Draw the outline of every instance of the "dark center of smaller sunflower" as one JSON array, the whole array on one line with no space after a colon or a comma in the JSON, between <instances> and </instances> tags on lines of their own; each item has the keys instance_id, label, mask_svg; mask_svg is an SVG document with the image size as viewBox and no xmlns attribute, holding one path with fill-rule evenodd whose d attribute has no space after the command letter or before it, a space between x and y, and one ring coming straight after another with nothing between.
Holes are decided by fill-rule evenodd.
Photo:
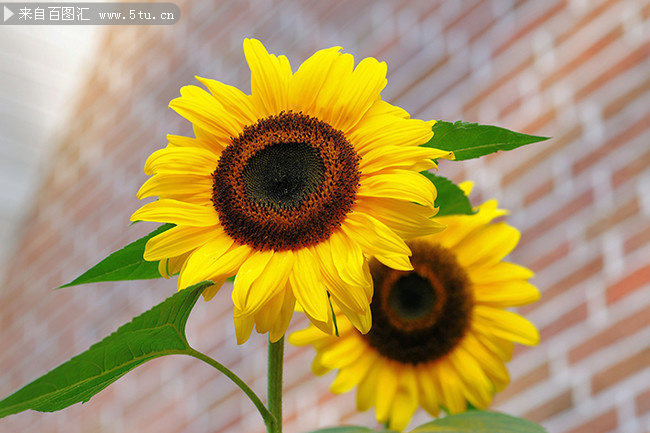
<instances>
[{"instance_id":1,"label":"dark center of smaller sunflower","mask_svg":"<svg viewBox=\"0 0 650 433\"><path fill-rule=\"evenodd\" d=\"M447 355L461 340L470 326L473 303L472 293L469 279L465 271L458 263L453 252L445 248L422 241L408 243L413 253L411 260L415 269L410 272L397 271L386 267L373 260L371 264L371 271L375 288L375 293L371 306L373 321L371 331L362 337L383 356L396 361L415 365L435 360Z\"/></svg>"},{"instance_id":2,"label":"dark center of smaller sunflower","mask_svg":"<svg viewBox=\"0 0 650 433\"><path fill-rule=\"evenodd\" d=\"M253 201L263 206L271 207L275 209L291 209L301 204L308 195L316 191L323 178L324 167L317 150L304 143L277 143L263 149L258 152L247 161L242 174L247 196Z\"/></svg>"},{"instance_id":3,"label":"dark center of smaller sunflower","mask_svg":"<svg viewBox=\"0 0 650 433\"><path fill-rule=\"evenodd\" d=\"M433 290L429 281L416 273L410 273L401 277L395 282L393 287L388 296L388 302L389 308L393 309L395 314L407 320L413 320L422 318L429 314L435 305L437 296L435 290Z\"/></svg>"},{"instance_id":4,"label":"dark center of smaller sunflower","mask_svg":"<svg viewBox=\"0 0 650 433\"><path fill-rule=\"evenodd\" d=\"M360 179L359 166L360 157L342 132L323 121L300 113L284 112L262 119L255 124L247 126L238 137L234 137L221 155L213 176L212 202L225 232L238 243L247 245L257 250L296 250L317 244L327 239L342 223L354 204Z\"/></svg>"}]
</instances>

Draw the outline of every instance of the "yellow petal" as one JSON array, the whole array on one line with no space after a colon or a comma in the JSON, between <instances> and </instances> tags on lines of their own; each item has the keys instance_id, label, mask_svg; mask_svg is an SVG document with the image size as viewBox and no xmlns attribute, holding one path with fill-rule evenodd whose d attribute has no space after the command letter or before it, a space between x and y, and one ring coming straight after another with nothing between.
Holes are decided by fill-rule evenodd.
<instances>
[{"instance_id":1,"label":"yellow petal","mask_svg":"<svg viewBox=\"0 0 650 433\"><path fill-rule=\"evenodd\" d=\"M464 412L467 406L463 391L464 387L456 372L447 358L443 358L435 364L438 371L434 378L438 381L438 387L442 393L441 398L443 404L447 412L452 414Z\"/></svg>"},{"instance_id":2,"label":"yellow petal","mask_svg":"<svg viewBox=\"0 0 650 433\"><path fill-rule=\"evenodd\" d=\"M474 300L480 304L504 308L506 307L526 305L536 301L540 298L540 294L536 287L526 281L517 280L505 281L488 284L473 284Z\"/></svg>"},{"instance_id":3,"label":"yellow petal","mask_svg":"<svg viewBox=\"0 0 650 433\"><path fill-rule=\"evenodd\" d=\"M507 369L504 363L497 354L489 350L472 332L467 332L462 343L464 350L480 362L483 369L495 386L497 392L502 391L510 381L510 377Z\"/></svg>"},{"instance_id":4,"label":"yellow petal","mask_svg":"<svg viewBox=\"0 0 650 433\"><path fill-rule=\"evenodd\" d=\"M368 372L374 361L375 356L373 352L367 352L352 363L339 371L335 379L330 386L330 390L334 393L338 394L346 392L350 390L361 382Z\"/></svg>"},{"instance_id":5,"label":"yellow petal","mask_svg":"<svg viewBox=\"0 0 650 433\"><path fill-rule=\"evenodd\" d=\"M227 236L224 232L222 227L218 226L214 227L198 227L176 226L157 235L150 239L146 244L144 254L144 259L149 261L160 260L164 258L176 257L191 250L199 247L210 240Z\"/></svg>"},{"instance_id":6,"label":"yellow petal","mask_svg":"<svg viewBox=\"0 0 650 433\"><path fill-rule=\"evenodd\" d=\"M192 253L181 271L180 276L178 281L179 287L186 287L197 282L209 279L213 281L220 280L226 278L235 274L241 265L250 255L252 251L247 245L236 245L231 242L224 240L217 242L211 242L196 250ZM228 243L232 244L227 247Z\"/></svg>"},{"instance_id":7,"label":"yellow petal","mask_svg":"<svg viewBox=\"0 0 650 433\"><path fill-rule=\"evenodd\" d=\"M474 266L484 266L498 262L511 252L518 243L520 236L519 230L502 222L488 225L477 229L473 231L457 244L454 250L461 265L465 267Z\"/></svg>"},{"instance_id":8,"label":"yellow petal","mask_svg":"<svg viewBox=\"0 0 650 433\"><path fill-rule=\"evenodd\" d=\"M270 330L269 338L271 343L279 341L285 334L289 325L294 312L294 308L296 300L290 287L288 287L283 291L284 297L283 302L278 315Z\"/></svg>"},{"instance_id":9,"label":"yellow petal","mask_svg":"<svg viewBox=\"0 0 650 433\"><path fill-rule=\"evenodd\" d=\"M302 64L293 76L289 89L289 107L296 112L303 112L307 114L313 114L316 101L323 85L326 81L333 63L340 55L341 47L332 47L332 48L320 50L315 53Z\"/></svg>"},{"instance_id":10,"label":"yellow petal","mask_svg":"<svg viewBox=\"0 0 650 433\"><path fill-rule=\"evenodd\" d=\"M435 168L437 167L433 160L439 158L443 155L451 154L451 152L438 150L433 148L416 146L403 146L389 145L375 148L362 155L359 167L361 172L365 174L377 172L382 170L399 169L414 169L418 172Z\"/></svg>"},{"instance_id":11,"label":"yellow petal","mask_svg":"<svg viewBox=\"0 0 650 433\"><path fill-rule=\"evenodd\" d=\"M405 429L418 407L418 399L417 386L414 369L410 366L403 366L400 371L400 383L393 402L389 422L389 428L394 430L401 431Z\"/></svg>"},{"instance_id":12,"label":"yellow petal","mask_svg":"<svg viewBox=\"0 0 650 433\"><path fill-rule=\"evenodd\" d=\"M443 217L438 217L438 222L447 226L447 229L432 236L436 243L438 243L447 248L453 248L470 233L492 221L493 219L507 214L507 211L498 208L498 204L496 200L489 200L479 206L476 214L472 215L459 215Z\"/></svg>"},{"instance_id":13,"label":"yellow petal","mask_svg":"<svg viewBox=\"0 0 650 433\"><path fill-rule=\"evenodd\" d=\"M389 417L391 407L395 398L398 387L398 379L396 371L393 367L393 362L388 360L384 360L378 368L380 369L377 379L377 388L378 394L376 398L376 418L381 423L387 422Z\"/></svg>"},{"instance_id":14,"label":"yellow petal","mask_svg":"<svg viewBox=\"0 0 650 433\"><path fill-rule=\"evenodd\" d=\"M397 117L391 113L371 116L364 116L360 122L347 135L348 139L358 153L365 159L367 155L376 150L386 147L400 147L407 149L426 143L433 135L431 128L431 123L416 119L405 119ZM441 158L449 152L445 152L438 155L437 153L430 155L437 158Z\"/></svg>"},{"instance_id":15,"label":"yellow petal","mask_svg":"<svg viewBox=\"0 0 650 433\"><path fill-rule=\"evenodd\" d=\"M138 199L155 196L159 196L162 198L174 198L184 195L200 195L204 196L205 202L210 203L214 181L209 174L196 174L160 173L153 176L146 181L139 190L137 194Z\"/></svg>"},{"instance_id":16,"label":"yellow petal","mask_svg":"<svg viewBox=\"0 0 650 433\"><path fill-rule=\"evenodd\" d=\"M269 54L260 41L253 39L244 39L244 52L251 71L251 83L252 99L258 113L263 113L264 117L278 114L282 111L287 109L287 102L288 86L292 76L291 68L286 57Z\"/></svg>"},{"instance_id":17,"label":"yellow petal","mask_svg":"<svg viewBox=\"0 0 650 433\"><path fill-rule=\"evenodd\" d=\"M180 89L181 97L174 99L169 103L169 107L191 122L198 125L203 129L212 134L220 140L228 141L230 137L237 137L242 131L242 122L234 115L226 110L214 97L204 90L197 86L185 86Z\"/></svg>"},{"instance_id":18,"label":"yellow petal","mask_svg":"<svg viewBox=\"0 0 650 433\"><path fill-rule=\"evenodd\" d=\"M131 221L140 221L138 220L166 223L171 223L179 225L201 227L215 226L219 224L217 212L212 206L203 206L192 204L170 199L162 199L146 204L136 211L131 217Z\"/></svg>"},{"instance_id":19,"label":"yellow petal","mask_svg":"<svg viewBox=\"0 0 650 433\"><path fill-rule=\"evenodd\" d=\"M465 398L475 407L481 409L486 409L489 405L492 399L493 393L493 385L485 373L477 360L460 345L448 355L451 363L458 376L464 384L465 394Z\"/></svg>"},{"instance_id":20,"label":"yellow petal","mask_svg":"<svg viewBox=\"0 0 650 433\"><path fill-rule=\"evenodd\" d=\"M531 322L519 315L505 310L497 309L480 305L474 306L474 315L476 323L484 329L498 337L510 340L517 343L529 345L536 345L539 341L539 333L535 327Z\"/></svg>"},{"instance_id":21,"label":"yellow petal","mask_svg":"<svg viewBox=\"0 0 650 433\"><path fill-rule=\"evenodd\" d=\"M215 80L200 77L196 76L197 80L206 86L212 95L228 112L233 114L242 127L248 125L256 123L260 117L256 112L250 97L236 87L225 84Z\"/></svg>"},{"instance_id":22,"label":"yellow petal","mask_svg":"<svg viewBox=\"0 0 650 433\"><path fill-rule=\"evenodd\" d=\"M191 149L198 148L209 151L218 156L230 142L229 137L224 137L220 140L216 137L211 135L209 140L202 138L194 138L169 134L167 136L168 144L167 149L178 149L176 148ZM197 129L195 124L193 129Z\"/></svg>"},{"instance_id":23,"label":"yellow petal","mask_svg":"<svg viewBox=\"0 0 650 433\"><path fill-rule=\"evenodd\" d=\"M253 329L254 324L254 320L252 316L244 316L239 313L235 307L233 314L234 323L236 335L237 343L239 345L243 344L248 340Z\"/></svg>"},{"instance_id":24,"label":"yellow petal","mask_svg":"<svg viewBox=\"0 0 650 433\"><path fill-rule=\"evenodd\" d=\"M214 152L201 148L190 147L186 148L174 147L168 147L158 150L150 155L145 164L144 170L145 174L150 175L156 173L181 173L210 176L217 166L219 158Z\"/></svg>"},{"instance_id":25,"label":"yellow petal","mask_svg":"<svg viewBox=\"0 0 650 433\"><path fill-rule=\"evenodd\" d=\"M392 170L389 172L383 172L379 174L372 174L368 176L362 176L358 192L358 196L389 198L410 201L433 208L436 197L436 190L434 185L424 176L419 173L405 170Z\"/></svg>"},{"instance_id":26,"label":"yellow petal","mask_svg":"<svg viewBox=\"0 0 650 433\"><path fill-rule=\"evenodd\" d=\"M437 381L433 378L432 365L427 363L417 365L416 372L420 399L420 403L425 410L436 418L439 414L439 399L440 391L437 386Z\"/></svg>"},{"instance_id":27,"label":"yellow petal","mask_svg":"<svg viewBox=\"0 0 650 433\"><path fill-rule=\"evenodd\" d=\"M375 405L378 397L378 378L382 369L384 359L378 356L375 356L373 362L370 363L367 375L360 382L357 390L356 403L359 411L364 411Z\"/></svg>"},{"instance_id":28,"label":"yellow petal","mask_svg":"<svg viewBox=\"0 0 650 433\"><path fill-rule=\"evenodd\" d=\"M368 346L356 336L352 336L345 338L338 338L335 344L320 350L321 358L321 364L330 369L339 369L351 365L368 350Z\"/></svg>"},{"instance_id":29,"label":"yellow petal","mask_svg":"<svg viewBox=\"0 0 650 433\"><path fill-rule=\"evenodd\" d=\"M314 320L327 323L331 316L330 304L327 295L327 290L321 278L321 272L317 260L307 248L294 251L296 261L290 276L290 281L294 295L307 316Z\"/></svg>"},{"instance_id":30,"label":"yellow petal","mask_svg":"<svg viewBox=\"0 0 650 433\"><path fill-rule=\"evenodd\" d=\"M386 225L400 237L404 239L410 239L423 236L442 231L446 227L431 219L437 212L437 209L419 205L415 203L394 199L367 197L358 197L355 209L366 214L371 215Z\"/></svg>"},{"instance_id":31,"label":"yellow petal","mask_svg":"<svg viewBox=\"0 0 650 433\"><path fill-rule=\"evenodd\" d=\"M358 243L366 254L376 256L379 261L394 269L407 271L413 269L409 259L411 252L405 242L384 224L371 216L360 212L350 212L342 225L343 230L353 241Z\"/></svg>"},{"instance_id":32,"label":"yellow petal","mask_svg":"<svg viewBox=\"0 0 650 433\"><path fill-rule=\"evenodd\" d=\"M362 335L368 333L372 325L372 319L370 306L369 304L360 312L347 307L348 306L334 295L331 295L335 304L342 312L345 316ZM339 333L341 333L342 323L346 323L342 320L338 320ZM337 314L337 320L339 317Z\"/></svg>"},{"instance_id":33,"label":"yellow petal","mask_svg":"<svg viewBox=\"0 0 650 433\"><path fill-rule=\"evenodd\" d=\"M499 262L497 263L483 267L474 267L471 278L472 282L476 284L485 284L498 283L511 280L525 280L533 277L534 273L526 267L514 263L506 262Z\"/></svg>"}]
</instances>

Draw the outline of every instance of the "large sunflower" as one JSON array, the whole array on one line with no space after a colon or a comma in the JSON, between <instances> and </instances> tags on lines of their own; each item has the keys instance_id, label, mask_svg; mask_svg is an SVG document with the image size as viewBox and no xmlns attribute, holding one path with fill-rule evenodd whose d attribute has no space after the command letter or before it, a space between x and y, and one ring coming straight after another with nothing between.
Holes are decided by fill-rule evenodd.
<instances>
[{"instance_id":1,"label":"large sunflower","mask_svg":"<svg viewBox=\"0 0 650 433\"><path fill-rule=\"evenodd\" d=\"M244 52L251 70L251 96L221 82L197 77L210 93L196 86L182 87L180 97L170 102L170 107L193 123L195 138L169 135L167 147L153 153L146 162L145 173L152 176L137 193L139 198L158 196L158 200L141 207L130 219L172 223L177 226L148 240L143 258L159 262L163 277L179 272L178 289L209 279L215 283L206 293L206 299L212 298L226 279L236 274L232 296L237 337L239 343L246 341L255 325L259 333L270 332L271 341L279 340L287 329L296 301L315 326L328 333L333 331L332 304L341 310L363 334L370 330L373 287L367 260L371 256L393 269L411 270L410 249L402 240L438 231L442 227L430 219L434 214L435 187L418 172L435 167L433 159L449 156L449 152L418 146L431 138L433 122L410 119L407 112L381 100L380 93L386 84L386 64L367 57L355 67L352 55L341 53L339 47L317 51L293 73L286 57L269 54L259 40L244 40Z\"/></svg>"},{"instance_id":2,"label":"large sunflower","mask_svg":"<svg viewBox=\"0 0 650 433\"><path fill-rule=\"evenodd\" d=\"M335 393L345 392L357 386L357 406L362 411L376 405L376 419L382 423L388 422L391 429L404 430L419 405L436 417L441 407L450 414L465 411L468 402L478 408L487 408L495 391L501 390L509 383L509 375L504 363L510 359L515 342L534 346L540 339L537 330L530 322L505 308L534 302L539 296L537 289L526 281L533 275L528 269L502 260L517 244L520 232L503 222L489 224L491 220L504 214L493 200L481 205L476 215L442 217L437 219L448 227L442 232L408 242L412 252L413 271L393 270L373 261L370 266L376 293L371 305L373 323L369 333L362 335L341 316L337 322L340 338L324 334L311 326L290 336L290 342L297 345L313 344L317 352L312 366L315 374L324 374L333 369L340 370L330 388Z\"/></svg>"}]
</instances>

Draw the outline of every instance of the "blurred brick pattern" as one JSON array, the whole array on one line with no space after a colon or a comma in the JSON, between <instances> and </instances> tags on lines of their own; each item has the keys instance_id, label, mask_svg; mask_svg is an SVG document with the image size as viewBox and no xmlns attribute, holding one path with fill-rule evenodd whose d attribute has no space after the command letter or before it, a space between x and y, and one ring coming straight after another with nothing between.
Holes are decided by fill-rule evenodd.
<instances>
[{"instance_id":1,"label":"blurred brick pattern","mask_svg":"<svg viewBox=\"0 0 650 433\"><path fill-rule=\"evenodd\" d=\"M463 163L443 162L439 171L458 180L476 180L474 203L493 197L513 211L507 220L522 230L521 244L510 258L533 269L544 298L536 305L521 309L539 326L544 340L537 348L517 350L510 367L513 383L496 400L493 408L541 422L552 433L650 432L650 164L650 4L649 0L449 1L315 1L236 0L215 2L178 2L183 16L174 27L108 27L90 81L77 83L83 98L57 153L44 168L49 173L37 198L0 293L0 393L4 396L54 367L175 292L175 281L91 285L52 291L116 249L153 229L154 225L128 225L129 216L139 205L134 194L146 178L141 170L148 154L165 145L165 133L190 134L190 124L165 107L183 85L195 83L194 75L211 77L248 90L250 78L241 47L243 37L259 37L272 53L286 53L295 67L316 49L340 44L359 59L371 55L389 63L389 84L383 96L421 118L476 121L555 138L518 151ZM54 414L27 412L0 420L0 432L262 432L264 424L251 405L230 382L196 360L170 356L143 365L86 403ZM373 413L356 414L353 394L334 396L326 391L332 377L313 378L309 367L313 352L287 347L286 362L285 431L292 433L343 422L375 425ZM261 396L265 394L265 338L256 334L244 347L235 346L228 286L210 303L199 302L189 321L189 341L242 376ZM412 425L427 418L420 412Z\"/></svg>"}]
</instances>

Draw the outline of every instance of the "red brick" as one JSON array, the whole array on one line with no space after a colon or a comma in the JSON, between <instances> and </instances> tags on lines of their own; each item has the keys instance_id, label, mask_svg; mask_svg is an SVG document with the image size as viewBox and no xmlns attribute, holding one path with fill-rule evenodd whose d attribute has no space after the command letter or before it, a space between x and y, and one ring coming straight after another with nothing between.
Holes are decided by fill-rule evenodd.
<instances>
[{"instance_id":1,"label":"red brick","mask_svg":"<svg viewBox=\"0 0 650 433\"><path fill-rule=\"evenodd\" d=\"M605 433L614 430L618 425L617 413L615 409L611 409L568 431L567 433Z\"/></svg>"},{"instance_id":2,"label":"red brick","mask_svg":"<svg viewBox=\"0 0 650 433\"><path fill-rule=\"evenodd\" d=\"M613 137L597 149L574 163L572 168L575 177L608 155L636 137L646 130L650 124L650 114L647 115L635 122L615 137Z\"/></svg>"},{"instance_id":3,"label":"red brick","mask_svg":"<svg viewBox=\"0 0 650 433\"><path fill-rule=\"evenodd\" d=\"M614 207L612 212L608 215L592 223L585 231L586 239L588 241L628 219L636 215L640 212L640 205L636 196L635 196L626 203Z\"/></svg>"},{"instance_id":4,"label":"red brick","mask_svg":"<svg viewBox=\"0 0 650 433\"><path fill-rule=\"evenodd\" d=\"M575 214L584 209L593 203L594 197L593 189L592 191L591 189L584 192L580 195L576 197L573 197L571 201L548 216L529 229L522 233L522 241L527 243L545 234L556 226L565 221Z\"/></svg>"},{"instance_id":5,"label":"red brick","mask_svg":"<svg viewBox=\"0 0 650 433\"><path fill-rule=\"evenodd\" d=\"M570 250L570 246L568 242L563 242L551 251L543 255L538 256L538 258L528 264L528 267L536 273L538 273L542 271L552 264L565 257L566 257Z\"/></svg>"},{"instance_id":6,"label":"red brick","mask_svg":"<svg viewBox=\"0 0 650 433\"><path fill-rule=\"evenodd\" d=\"M627 106L637 99L650 91L650 79L646 79L606 105L603 109L603 117L605 120L619 113Z\"/></svg>"},{"instance_id":7,"label":"red brick","mask_svg":"<svg viewBox=\"0 0 650 433\"><path fill-rule=\"evenodd\" d=\"M630 254L639 248L650 244L650 227L646 227L646 228L634 234L627 239L624 244L624 251L626 255Z\"/></svg>"},{"instance_id":8,"label":"red brick","mask_svg":"<svg viewBox=\"0 0 650 433\"><path fill-rule=\"evenodd\" d=\"M639 352L618 362L612 366L598 372L592 377L592 393L595 395L608 388L615 385L630 376L646 368L650 365L650 348L646 348Z\"/></svg>"},{"instance_id":9,"label":"red brick","mask_svg":"<svg viewBox=\"0 0 650 433\"><path fill-rule=\"evenodd\" d=\"M650 412L650 390L648 390L636 396L635 400L636 412L637 415L643 415Z\"/></svg>"},{"instance_id":10,"label":"red brick","mask_svg":"<svg viewBox=\"0 0 650 433\"><path fill-rule=\"evenodd\" d=\"M612 176L612 184L615 190L617 189L623 184L631 179L635 178L650 166L650 149L648 151L633 160L623 167L614 172Z\"/></svg>"},{"instance_id":11,"label":"red brick","mask_svg":"<svg viewBox=\"0 0 650 433\"><path fill-rule=\"evenodd\" d=\"M531 388L536 385L549 379L550 375L550 368L547 362L539 366L517 379L511 382L505 390L497 394L493 403L497 404L511 399L526 390Z\"/></svg>"},{"instance_id":12,"label":"red brick","mask_svg":"<svg viewBox=\"0 0 650 433\"><path fill-rule=\"evenodd\" d=\"M568 75L580 66L588 61L609 45L618 40L622 35L622 30L621 26L618 26L597 40L578 55L570 57L568 62L556 69L552 73L542 81L540 86L542 91L547 89L551 86L559 81L564 77Z\"/></svg>"},{"instance_id":13,"label":"red brick","mask_svg":"<svg viewBox=\"0 0 650 433\"><path fill-rule=\"evenodd\" d=\"M553 179L549 179L543 182L542 182L530 192L524 196L523 201L524 206L527 207L546 196L552 193L554 188L554 184Z\"/></svg>"},{"instance_id":14,"label":"red brick","mask_svg":"<svg viewBox=\"0 0 650 433\"><path fill-rule=\"evenodd\" d=\"M603 259L599 256L576 269L568 275L553 285L545 289L542 287L541 299L533 304L520 307L520 311L525 314L535 309L548 302L556 297L597 274L603 269Z\"/></svg>"},{"instance_id":15,"label":"red brick","mask_svg":"<svg viewBox=\"0 0 650 433\"><path fill-rule=\"evenodd\" d=\"M607 288L606 293L607 303L612 304L642 288L644 286L650 285L650 264L649 264L627 275L622 279Z\"/></svg>"},{"instance_id":16,"label":"red brick","mask_svg":"<svg viewBox=\"0 0 650 433\"><path fill-rule=\"evenodd\" d=\"M573 348L569 352L569 359L571 363L576 363L602 349L620 340L629 336L650 325L650 305L646 308L632 315L622 319L618 322L606 328L599 333Z\"/></svg>"},{"instance_id":17,"label":"red brick","mask_svg":"<svg viewBox=\"0 0 650 433\"><path fill-rule=\"evenodd\" d=\"M504 174L502 180L502 184L507 185L515 182L553 154L559 152L564 151L570 144L578 139L582 134L582 127L579 125L574 125L571 129L548 141L536 144L540 149L539 153L532 158L521 162L512 169Z\"/></svg>"},{"instance_id":18,"label":"red brick","mask_svg":"<svg viewBox=\"0 0 650 433\"><path fill-rule=\"evenodd\" d=\"M576 101L580 101L585 98L597 89L615 77L621 75L628 70L645 60L650 56L650 41L632 52L610 68L606 70L575 93L574 97Z\"/></svg>"},{"instance_id":19,"label":"red brick","mask_svg":"<svg viewBox=\"0 0 650 433\"><path fill-rule=\"evenodd\" d=\"M555 44L560 45L570 38L583 28L605 12L612 6L617 4L619 0L608 0L596 5L591 9L587 10L585 14L579 18L571 22L571 26L569 26L567 31L558 36Z\"/></svg>"},{"instance_id":20,"label":"red brick","mask_svg":"<svg viewBox=\"0 0 650 433\"><path fill-rule=\"evenodd\" d=\"M540 330L540 337L542 341L545 341L565 330L582 323L586 319L588 314L587 306L584 302L556 319L550 324L541 329Z\"/></svg>"},{"instance_id":21,"label":"red brick","mask_svg":"<svg viewBox=\"0 0 650 433\"><path fill-rule=\"evenodd\" d=\"M566 390L560 394L526 412L522 417L528 420L535 422L540 423L558 414L571 409L573 406L573 400L571 390Z\"/></svg>"}]
</instances>

